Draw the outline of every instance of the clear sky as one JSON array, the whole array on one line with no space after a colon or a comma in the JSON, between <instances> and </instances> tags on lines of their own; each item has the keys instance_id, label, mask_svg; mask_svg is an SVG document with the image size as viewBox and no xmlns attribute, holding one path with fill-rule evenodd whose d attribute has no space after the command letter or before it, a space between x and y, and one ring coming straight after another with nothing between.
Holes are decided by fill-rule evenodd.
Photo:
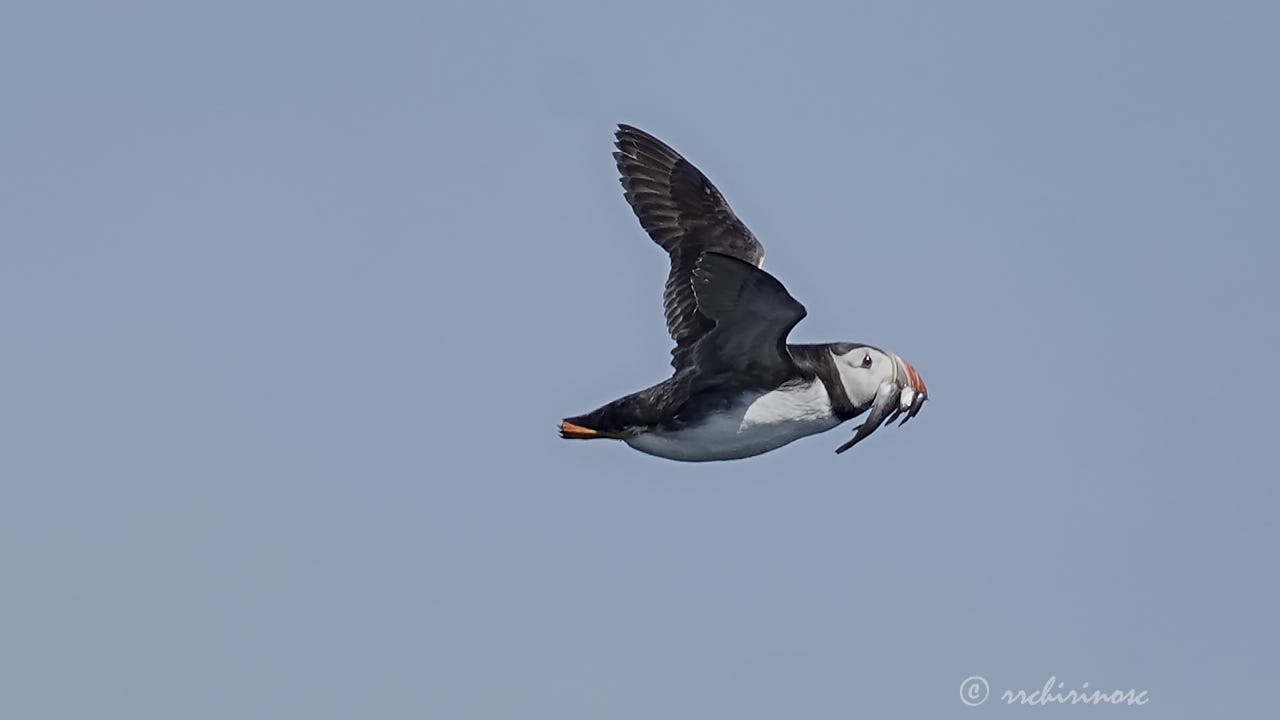
<instances>
[{"instance_id":1,"label":"clear sky","mask_svg":"<svg viewBox=\"0 0 1280 720\"><path fill-rule=\"evenodd\" d=\"M1280 236L1280 8L1274 3L1087 2L787 3L55 3L11 0L0 12L0 716L7 718L636 718L1206 717L1273 716L1280 587L1276 434ZM651 130L703 168L769 250L766 265L809 310L793 341L864 341L899 352L927 379L932 399L918 418L836 456L850 425L748 461L687 465L645 456L618 444L559 441L555 423L665 377L669 347L658 301L667 263L624 204L609 151L618 121ZM1000 691L1041 688L1051 675L1073 687L1148 690L1146 708L1006 708ZM977 709L961 704L960 683L974 674L988 679L993 697Z\"/></svg>"}]
</instances>

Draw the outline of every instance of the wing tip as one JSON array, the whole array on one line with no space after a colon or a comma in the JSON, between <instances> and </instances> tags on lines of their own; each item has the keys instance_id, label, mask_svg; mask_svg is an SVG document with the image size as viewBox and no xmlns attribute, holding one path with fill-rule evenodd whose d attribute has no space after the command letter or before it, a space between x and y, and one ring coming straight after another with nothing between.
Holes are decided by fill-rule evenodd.
<instances>
[{"instance_id":1,"label":"wing tip","mask_svg":"<svg viewBox=\"0 0 1280 720\"><path fill-rule=\"evenodd\" d=\"M620 151L614 154L615 159L621 162L621 157L633 160L642 160L636 154L637 152L652 156L654 160L658 160L668 164L674 164L683 158L676 150L650 133L629 124L619 123L615 132L615 146Z\"/></svg>"}]
</instances>

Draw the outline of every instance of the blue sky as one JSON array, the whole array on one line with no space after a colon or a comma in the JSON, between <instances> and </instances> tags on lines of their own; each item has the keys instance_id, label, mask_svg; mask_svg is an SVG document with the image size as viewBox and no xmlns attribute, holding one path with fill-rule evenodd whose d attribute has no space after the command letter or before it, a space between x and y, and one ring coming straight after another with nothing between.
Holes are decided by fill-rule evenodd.
<instances>
[{"instance_id":1,"label":"blue sky","mask_svg":"<svg viewBox=\"0 0 1280 720\"><path fill-rule=\"evenodd\" d=\"M0 619L0 715L17 718L780 718L1159 714L1160 718L1268 715L1277 641L1276 332L1280 98L1276 6L1266 3L674 3L619 4L8 3L0 17L0 568L6 583ZM667 263L624 205L609 152L618 121L651 130L704 169L767 248L769 268L809 310L793 341L863 341L900 352L927 379L932 399L917 419L836 456L848 426L744 462L684 465L641 455L618 444L561 442L554 423L663 378L669 351L658 298ZM1140 709L1004 707L1000 691L1040 688L1051 675L1073 687L1147 689L1151 704ZM960 682L976 674L988 679L993 698L977 709L960 703Z\"/></svg>"}]
</instances>

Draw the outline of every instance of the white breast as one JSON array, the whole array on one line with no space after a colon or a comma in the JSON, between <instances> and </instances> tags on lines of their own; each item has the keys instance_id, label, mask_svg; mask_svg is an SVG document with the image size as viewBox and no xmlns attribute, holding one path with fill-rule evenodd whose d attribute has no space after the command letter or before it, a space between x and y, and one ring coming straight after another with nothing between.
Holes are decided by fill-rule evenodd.
<instances>
[{"instance_id":1,"label":"white breast","mask_svg":"<svg viewBox=\"0 0 1280 720\"><path fill-rule=\"evenodd\" d=\"M841 422L833 413L828 395L821 382L816 380L807 384L788 386L775 390L744 394L731 408L709 417L700 424L684 428L675 432L651 431L626 439L627 444L642 452L666 458L685 461L725 460L749 457L773 450L802 437L829 430Z\"/></svg>"}]
</instances>

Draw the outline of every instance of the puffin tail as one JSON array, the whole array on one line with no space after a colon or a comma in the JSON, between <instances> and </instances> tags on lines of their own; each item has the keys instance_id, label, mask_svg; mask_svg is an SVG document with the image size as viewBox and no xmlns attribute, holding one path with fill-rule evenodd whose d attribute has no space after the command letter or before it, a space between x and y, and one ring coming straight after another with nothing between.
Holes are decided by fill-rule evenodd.
<instances>
[{"instance_id":1,"label":"puffin tail","mask_svg":"<svg viewBox=\"0 0 1280 720\"><path fill-rule=\"evenodd\" d=\"M597 439L605 437L604 435L595 430L563 420L559 426L559 430L561 438L568 439Z\"/></svg>"},{"instance_id":2,"label":"puffin tail","mask_svg":"<svg viewBox=\"0 0 1280 720\"><path fill-rule=\"evenodd\" d=\"M559 430L561 438L568 439L624 439L624 435L599 431L580 425L574 423L568 420L563 420L559 426Z\"/></svg>"}]
</instances>

